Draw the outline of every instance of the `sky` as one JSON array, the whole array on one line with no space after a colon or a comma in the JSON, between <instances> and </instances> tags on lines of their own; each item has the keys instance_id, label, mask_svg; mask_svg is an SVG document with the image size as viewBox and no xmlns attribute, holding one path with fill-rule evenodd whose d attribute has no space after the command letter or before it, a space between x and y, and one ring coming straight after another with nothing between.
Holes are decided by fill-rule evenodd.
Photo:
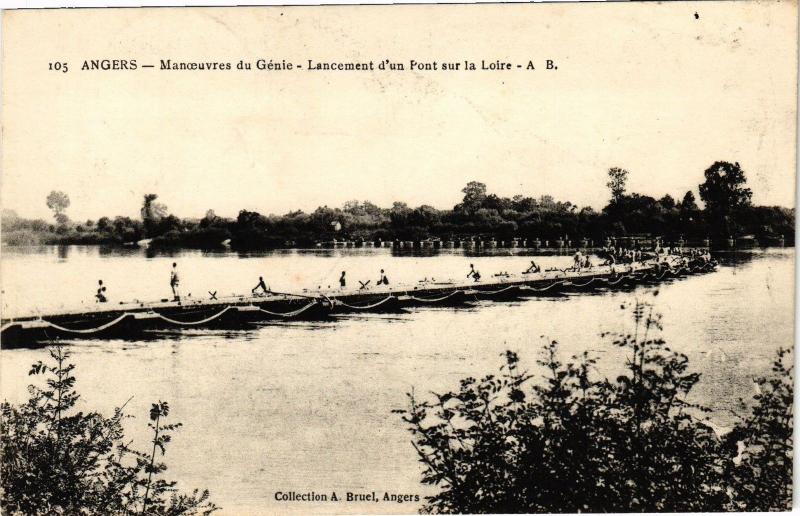
<instances>
[{"instance_id":1,"label":"sky","mask_svg":"<svg viewBox=\"0 0 800 516\"><path fill-rule=\"evenodd\" d=\"M65 191L72 201L67 213L74 220L120 215L138 216L143 194L154 193L179 217L201 217L209 208L224 216L235 216L241 208L270 214L366 199L388 208L395 201L449 208L460 200L465 183L477 179L498 195L546 195L599 209L609 200L606 172L612 166L630 170L628 190L658 197L669 194L677 198L703 181L703 171L716 160L738 161L745 171L755 204L794 206L796 121L796 6L794 2L678 2L672 3L380 6L263 8L62 10L5 12L3 18L3 143L0 204L24 217L51 217L44 200L51 190ZM475 62L500 60L522 65L533 59L537 70L486 71L322 72L300 71L159 71L159 60L253 62L260 58L303 64L313 61ZM84 59L137 59L138 70L80 71ZM67 74L47 69L53 61L68 62ZM559 70L544 70L545 59L552 59Z\"/></svg>"}]
</instances>

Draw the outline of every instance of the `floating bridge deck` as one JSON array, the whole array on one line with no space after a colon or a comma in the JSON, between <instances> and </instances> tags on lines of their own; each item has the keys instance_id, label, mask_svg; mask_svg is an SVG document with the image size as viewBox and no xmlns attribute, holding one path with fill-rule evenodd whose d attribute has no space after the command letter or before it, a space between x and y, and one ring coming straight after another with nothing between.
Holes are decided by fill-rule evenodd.
<instances>
[{"instance_id":1,"label":"floating bridge deck","mask_svg":"<svg viewBox=\"0 0 800 516\"><path fill-rule=\"evenodd\" d=\"M426 281L413 285L389 285L363 289L335 289L308 291L296 294L276 293L264 296L238 296L207 300L189 299L148 303L97 304L94 308L33 315L2 320L0 328L0 344L5 348L22 346L63 338L110 338L141 339L158 331L173 328L242 328L262 322L321 319L343 313L400 311L406 308L430 306L462 306L478 300L506 301L535 296L560 295L564 293L625 288L645 283L655 283L682 276L714 271L715 263L704 260L695 260L689 263L674 260L664 263L648 262L614 266L600 266L579 270L550 270L538 273L490 277L481 281L445 282Z\"/></svg>"}]
</instances>

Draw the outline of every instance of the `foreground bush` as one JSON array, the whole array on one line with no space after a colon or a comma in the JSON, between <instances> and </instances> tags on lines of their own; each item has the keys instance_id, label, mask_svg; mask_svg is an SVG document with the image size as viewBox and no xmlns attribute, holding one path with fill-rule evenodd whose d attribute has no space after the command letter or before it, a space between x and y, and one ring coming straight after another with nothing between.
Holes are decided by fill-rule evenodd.
<instances>
[{"instance_id":1,"label":"foreground bush","mask_svg":"<svg viewBox=\"0 0 800 516\"><path fill-rule=\"evenodd\" d=\"M732 486L736 495L734 501L736 510L758 511L791 510L793 449L793 381L792 354L787 350L781 349L773 364L772 373L768 378L757 379L759 393L754 396L756 403L750 415L726 437L740 451L733 460L734 464L730 472Z\"/></svg>"},{"instance_id":2,"label":"foreground bush","mask_svg":"<svg viewBox=\"0 0 800 516\"><path fill-rule=\"evenodd\" d=\"M160 478L167 466L157 458L164 455L173 431L181 427L180 423L164 424L169 412L168 404L161 401L151 406L149 426L153 432L152 449L145 453L131 449L125 441L122 422L126 418L121 407L109 419L96 412L76 412L74 408L79 396L75 390L74 365L67 362L70 354L58 346L49 352L56 364L50 365L39 362L33 365L29 375L47 375L45 388L29 386L30 398L26 403L18 406L5 402L0 405L0 421L2 468L0 475L2 514L95 514L208 515L218 508L208 501L209 491L181 494L175 488L175 483Z\"/></svg>"},{"instance_id":3,"label":"foreground bush","mask_svg":"<svg viewBox=\"0 0 800 516\"><path fill-rule=\"evenodd\" d=\"M410 408L400 411L413 437L412 442L424 467L422 481L439 487L438 493L428 498L423 511L438 513L597 512L767 510L789 510L791 503L792 370L785 363L789 354L783 350L776 361L773 378L758 380L761 389L750 417L722 439L705 422L708 409L686 401L700 375L689 372L687 356L672 351L658 335L661 325L651 306L637 303L633 310L635 328L631 333L607 335L615 345L628 350L625 372L613 381L595 376L595 360L587 352L564 364L558 360L556 341L546 344L541 364L547 372L539 383L532 382L532 376L519 369L518 355L509 351L498 375L463 379L457 391L435 396L432 401L420 401L410 392Z\"/></svg>"}]
</instances>

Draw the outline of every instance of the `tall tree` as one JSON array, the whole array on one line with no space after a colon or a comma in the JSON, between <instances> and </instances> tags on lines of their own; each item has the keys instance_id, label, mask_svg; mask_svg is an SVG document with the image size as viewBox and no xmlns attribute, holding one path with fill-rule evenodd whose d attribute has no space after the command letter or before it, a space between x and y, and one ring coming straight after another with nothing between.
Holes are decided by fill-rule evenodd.
<instances>
[{"instance_id":1,"label":"tall tree","mask_svg":"<svg viewBox=\"0 0 800 516\"><path fill-rule=\"evenodd\" d=\"M628 171L618 167L613 167L608 170L608 174L609 180L606 185L611 190L611 200L614 204L621 200L625 193L626 184L629 173Z\"/></svg>"},{"instance_id":2,"label":"tall tree","mask_svg":"<svg viewBox=\"0 0 800 516\"><path fill-rule=\"evenodd\" d=\"M63 192L54 190L50 192L46 199L47 207L53 211L55 220L59 225L64 226L69 220L67 216L64 212L70 205L70 200L67 194Z\"/></svg>"},{"instance_id":3,"label":"tall tree","mask_svg":"<svg viewBox=\"0 0 800 516\"><path fill-rule=\"evenodd\" d=\"M687 191L682 200L680 205L682 211L689 212L694 212L699 210L698 206L697 206L695 197L692 191Z\"/></svg>"},{"instance_id":4,"label":"tall tree","mask_svg":"<svg viewBox=\"0 0 800 516\"><path fill-rule=\"evenodd\" d=\"M141 211L141 215L144 225L146 234L152 237L159 223L167 214L167 208L164 204L156 202L158 195L156 194L145 194Z\"/></svg>"},{"instance_id":5,"label":"tall tree","mask_svg":"<svg viewBox=\"0 0 800 516\"><path fill-rule=\"evenodd\" d=\"M680 214L680 232L688 236L695 237L699 237L705 234L705 226L702 222L700 215L700 210L696 202L695 197L692 191L687 191L679 204Z\"/></svg>"},{"instance_id":6,"label":"tall tree","mask_svg":"<svg viewBox=\"0 0 800 516\"><path fill-rule=\"evenodd\" d=\"M724 161L717 161L705 170L705 182L699 186L700 197L706 204L706 214L713 231L718 234L724 234L732 237L736 232L736 218L741 209L750 205L752 195L752 191L745 187L746 179L744 172L738 162L732 164Z\"/></svg>"},{"instance_id":7,"label":"tall tree","mask_svg":"<svg viewBox=\"0 0 800 516\"><path fill-rule=\"evenodd\" d=\"M462 190L464 197L461 205L464 210L471 213L476 211L481 208L486 196L487 189L486 184L475 181L470 181Z\"/></svg>"}]
</instances>

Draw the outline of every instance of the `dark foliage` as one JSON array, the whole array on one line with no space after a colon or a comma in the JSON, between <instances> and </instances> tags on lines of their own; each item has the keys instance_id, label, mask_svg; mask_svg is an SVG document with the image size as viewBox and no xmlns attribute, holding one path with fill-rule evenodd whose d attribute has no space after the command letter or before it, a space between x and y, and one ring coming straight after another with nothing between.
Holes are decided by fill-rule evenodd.
<instances>
[{"instance_id":1,"label":"dark foliage","mask_svg":"<svg viewBox=\"0 0 800 516\"><path fill-rule=\"evenodd\" d=\"M148 453L133 450L125 440L122 423L126 417L119 407L110 419L96 412L85 413L74 410L80 396L75 389L74 365L68 362L69 353L59 346L50 351L54 365L38 362L32 366L29 375L46 375L45 387L29 386L30 399L19 407L4 401L0 407L0 454L2 458L0 477L2 514L92 514L207 515L218 509L209 499L208 490L184 494L177 491L175 482L163 480L162 475L168 467L157 458L164 455L172 433L180 427L180 423L164 424L169 412L168 404L161 401L151 407L149 428L153 431L152 450Z\"/></svg>"},{"instance_id":2,"label":"dark foliage","mask_svg":"<svg viewBox=\"0 0 800 516\"><path fill-rule=\"evenodd\" d=\"M710 236L718 240L753 235L764 243L773 243L783 236L790 245L794 235L794 209L750 205L750 190L744 187L745 175L738 163L716 162L705 171L705 182L698 187L706 208L700 209L692 192L688 191L679 202L668 194L659 199L625 191L628 171L618 168L609 169L610 202L599 212L567 202L560 202L547 195L536 198L519 195L509 198L490 193L485 184L471 180L462 190L464 199L450 210L441 210L425 205L414 208L397 201L391 208L381 208L368 201L349 201L341 208L320 207L311 213L295 211L280 216L242 210L235 220L218 217L210 210L203 219L181 219L167 212L166 206L157 202L157 194L147 194L144 198L139 221L127 217L101 218L95 223L50 225L43 221L27 221L5 211L3 217L3 239L6 244L57 243L129 243L151 237L153 245L196 248L213 248L228 244L237 249L306 247L336 239L358 241L448 239L480 237L507 240L518 238L553 242L561 238L579 242L585 237L602 246L606 238L639 235L660 236L673 243L681 238L701 240Z\"/></svg>"},{"instance_id":3,"label":"dark foliage","mask_svg":"<svg viewBox=\"0 0 800 516\"><path fill-rule=\"evenodd\" d=\"M608 187L611 192L611 201L614 202L619 200L624 196L627 181L628 171L617 167L612 167L608 172L609 180L606 186Z\"/></svg>"},{"instance_id":4,"label":"dark foliage","mask_svg":"<svg viewBox=\"0 0 800 516\"><path fill-rule=\"evenodd\" d=\"M744 172L737 161L735 164L719 161L713 164L704 172L705 180L699 187L700 196L706 206L705 214L709 225L709 231L715 235L732 236L741 232L743 222L742 217L744 208L749 207L752 194L751 190L745 187L746 180Z\"/></svg>"},{"instance_id":5,"label":"dark foliage","mask_svg":"<svg viewBox=\"0 0 800 516\"><path fill-rule=\"evenodd\" d=\"M540 364L546 372L540 382L532 382L532 376L520 369L517 355L509 350L498 375L463 379L457 391L434 395L433 401L419 401L412 391L408 410L399 410L413 437L412 443L423 465L422 482L439 488L423 508L425 512L442 513L597 512L767 510L786 510L791 502L792 371L782 364L787 352L782 352L771 379L759 380L762 387L751 416L722 440L706 422L707 408L688 402L688 396L700 375L689 371L688 357L671 350L658 335L661 325L651 306L638 303L632 308L636 327L631 333L607 335L615 345L628 351L625 372L613 381L598 377L594 371L595 359L586 352L565 364L559 361L556 342L547 343Z\"/></svg>"},{"instance_id":6,"label":"dark foliage","mask_svg":"<svg viewBox=\"0 0 800 516\"><path fill-rule=\"evenodd\" d=\"M65 214L65 210L69 207L70 203L69 197L64 192L56 191L51 191L46 200L47 207L53 211L55 220L60 228L64 228L69 221L69 217Z\"/></svg>"},{"instance_id":7,"label":"dark foliage","mask_svg":"<svg viewBox=\"0 0 800 516\"><path fill-rule=\"evenodd\" d=\"M735 497L734 501L736 510L759 511L791 511L792 489L793 427L793 357L789 350L782 348L774 362L771 377L756 379L760 392L754 396L756 403L749 417L727 437L732 446L739 452L729 467Z\"/></svg>"}]
</instances>

